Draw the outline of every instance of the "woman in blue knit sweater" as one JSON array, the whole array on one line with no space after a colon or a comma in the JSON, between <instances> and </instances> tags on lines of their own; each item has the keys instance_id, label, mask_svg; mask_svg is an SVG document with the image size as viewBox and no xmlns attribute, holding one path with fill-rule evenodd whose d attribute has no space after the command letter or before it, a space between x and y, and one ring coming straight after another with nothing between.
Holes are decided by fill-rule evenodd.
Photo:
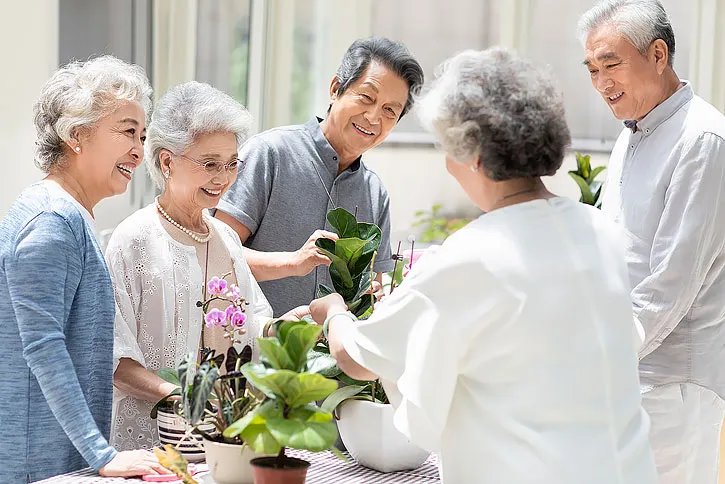
<instances>
[{"instance_id":1,"label":"woman in blue knit sweater","mask_svg":"<svg viewBox=\"0 0 725 484\"><path fill-rule=\"evenodd\" d=\"M112 397L114 298L110 276L94 232L93 208L101 199L123 193L143 156L146 112L150 107L151 88L143 70L107 55L84 63L72 63L58 70L44 87L34 109L37 135L35 164L49 176L24 190L0 223L0 449L0 482L6 484L26 483L90 466L107 476L128 476L164 471L149 451L117 452L108 444Z\"/></svg>"}]
</instances>

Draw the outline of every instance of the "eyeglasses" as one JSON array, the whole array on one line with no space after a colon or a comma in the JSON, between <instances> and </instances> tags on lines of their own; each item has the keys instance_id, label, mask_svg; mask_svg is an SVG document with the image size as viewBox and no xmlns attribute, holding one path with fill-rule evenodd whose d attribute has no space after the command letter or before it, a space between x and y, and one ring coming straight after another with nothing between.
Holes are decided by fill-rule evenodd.
<instances>
[{"instance_id":1,"label":"eyeglasses","mask_svg":"<svg viewBox=\"0 0 725 484\"><path fill-rule=\"evenodd\" d=\"M241 168L243 168L244 162L237 158L230 162L226 163L217 160L211 159L199 161L180 154L181 155L176 155L198 165L203 167L206 173L213 176L220 174L224 170L231 173L237 172Z\"/></svg>"}]
</instances>

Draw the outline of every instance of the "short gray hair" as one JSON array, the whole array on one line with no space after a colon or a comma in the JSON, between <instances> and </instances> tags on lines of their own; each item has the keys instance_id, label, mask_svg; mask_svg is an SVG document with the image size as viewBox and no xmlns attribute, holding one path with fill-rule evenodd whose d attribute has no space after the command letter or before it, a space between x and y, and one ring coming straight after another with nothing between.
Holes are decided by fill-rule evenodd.
<instances>
[{"instance_id":1,"label":"short gray hair","mask_svg":"<svg viewBox=\"0 0 725 484\"><path fill-rule=\"evenodd\" d=\"M230 96L205 83L192 81L170 88L158 102L148 129L145 145L145 157L149 174L159 188L163 188L165 180L162 174L160 155L161 150L165 149L177 155L182 153L201 135L217 132L229 132L235 134L238 150L248 138L252 122L251 116L244 107Z\"/></svg>"},{"instance_id":2,"label":"short gray hair","mask_svg":"<svg viewBox=\"0 0 725 484\"><path fill-rule=\"evenodd\" d=\"M478 157L486 175L494 181L553 175L560 167L570 141L570 134L566 122L562 95L550 73L538 68L512 51L500 47L481 51L465 51L448 60L438 68L436 79L430 89L418 102L417 112L423 126L436 135L447 155L460 162L470 162Z\"/></svg>"},{"instance_id":3,"label":"short gray hair","mask_svg":"<svg viewBox=\"0 0 725 484\"><path fill-rule=\"evenodd\" d=\"M39 98L34 105L34 122L37 133L35 156L35 165L46 173L61 163L64 156L65 145L79 128L92 127L97 121L113 112L124 101L136 101L144 108L146 115L150 114L152 89L144 71L140 66L130 64L107 54L84 62L74 61L58 69L44 85Z\"/></svg>"},{"instance_id":4,"label":"short gray hair","mask_svg":"<svg viewBox=\"0 0 725 484\"><path fill-rule=\"evenodd\" d=\"M611 24L631 42L642 55L646 55L650 46L655 40L660 39L664 41L669 50L668 61L669 65L673 66L675 50L675 36L669 17L659 0L607 0L596 5L580 17L577 28L577 34L581 44L585 45L589 34L598 27L607 24Z\"/></svg>"}]
</instances>

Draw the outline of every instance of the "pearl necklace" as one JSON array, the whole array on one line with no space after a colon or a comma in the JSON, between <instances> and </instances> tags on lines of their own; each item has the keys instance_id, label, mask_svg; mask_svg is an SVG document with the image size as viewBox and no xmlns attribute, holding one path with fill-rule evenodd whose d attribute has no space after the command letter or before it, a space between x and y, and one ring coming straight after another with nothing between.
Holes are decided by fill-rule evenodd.
<instances>
[{"instance_id":1,"label":"pearl necklace","mask_svg":"<svg viewBox=\"0 0 725 484\"><path fill-rule=\"evenodd\" d=\"M159 201L159 197L156 197L155 202L156 206L158 210L167 221L180 230L185 233L194 240L199 243L205 243L209 241L212 234L211 230L211 226L205 221L204 222L207 227L208 232L205 236L201 237L194 232L178 223L164 210Z\"/></svg>"}]
</instances>

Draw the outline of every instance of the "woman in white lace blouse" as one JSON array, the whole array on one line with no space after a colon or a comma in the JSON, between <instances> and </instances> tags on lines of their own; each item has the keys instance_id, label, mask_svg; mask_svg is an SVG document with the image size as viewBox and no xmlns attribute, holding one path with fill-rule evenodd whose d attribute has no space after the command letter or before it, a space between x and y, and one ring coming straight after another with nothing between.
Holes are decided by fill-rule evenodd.
<instances>
[{"instance_id":1,"label":"woman in white lace blouse","mask_svg":"<svg viewBox=\"0 0 725 484\"><path fill-rule=\"evenodd\" d=\"M154 373L160 368L176 366L185 354L198 351L201 346L213 348L218 354L227 350L230 344L221 327L206 327L203 323L203 312L195 303L205 298L205 282L213 277L226 275L227 283L237 285L247 302L244 344L250 344L256 354L256 340L273 311L248 268L238 235L222 222L208 215L205 210L214 208L223 194L234 182L243 164L237 157L238 149L247 137L252 118L243 107L229 96L205 84L190 82L170 89L158 103L148 130L145 152L149 173L163 192L155 202L133 214L119 225L110 239L106 254L115 289L116 311L114 342L114 389L111 443L118 449L148 448L158 444L156 425L149 415L153 405L175 388Z\"/></svg>"}]
</instances>

